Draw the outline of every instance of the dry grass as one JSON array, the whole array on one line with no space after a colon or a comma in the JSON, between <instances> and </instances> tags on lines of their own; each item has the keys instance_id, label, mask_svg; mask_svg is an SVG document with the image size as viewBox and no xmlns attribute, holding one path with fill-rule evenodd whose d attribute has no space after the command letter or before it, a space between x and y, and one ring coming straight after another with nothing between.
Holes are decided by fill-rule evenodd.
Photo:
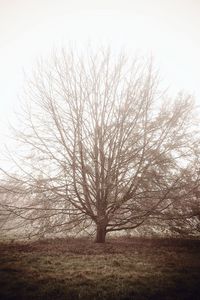
<instances>
[{"instance_id":1,"label":"dry grass","mask_svg":"<svg viewBox=\"0 0 200 300\"><path fill-rule=\"evenodd\" d=\"M200 241L188 240L150 239L144 239L136 238L128 239L122 238L120 239L110 240L105 244L96 244L86 239L59 239L38 241L30 243L14 243L10 244L4 243L0 244L0 283L1 287L0 294L0 299L43 299L47 300L52 299L64 299L68 300L82 299L86 300L93 299L176 299L200 299Z\"/></svg>"}]
</instances>

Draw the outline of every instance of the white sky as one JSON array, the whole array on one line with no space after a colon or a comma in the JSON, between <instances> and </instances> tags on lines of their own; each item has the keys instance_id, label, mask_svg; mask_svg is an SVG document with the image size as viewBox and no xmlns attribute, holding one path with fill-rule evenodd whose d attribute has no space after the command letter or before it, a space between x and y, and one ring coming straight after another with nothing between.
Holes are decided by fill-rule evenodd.
<instances>
[{"instance_id":1,"label":"white sky","mask_svg":"<svg viewBox=\"0 0 200 300\"><path fill-rule=\"evenodd\" d=\"M74 1L62 0L0 0L0 134L1 144L6 141L5 134L7 134L7 120L13 121L14 116L13 111L17 108L18 100L17 96L20 92L23 85L23 68L29 72L38 56L48 54L53 46L59 45L76 44L76 47L83 47L89 40L95 45L109 44L114 50L123 47L129 52L153 53L157 64L161 71L162 76L170 86L173 93L181 89L185 90L196 95L196 99L200 104L200 0L125 0L121 1L113 0Z\"/></svg>"}]
</instances>

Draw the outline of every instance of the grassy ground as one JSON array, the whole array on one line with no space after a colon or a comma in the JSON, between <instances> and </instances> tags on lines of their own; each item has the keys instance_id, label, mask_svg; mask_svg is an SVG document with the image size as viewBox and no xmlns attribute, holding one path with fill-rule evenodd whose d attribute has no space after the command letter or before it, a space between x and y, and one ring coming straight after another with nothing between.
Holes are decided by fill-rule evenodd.
<instances>
[{"instance_id":1,"label":"grassy ground","mask_svg":"<svg viewBox=\"0 0 200 300\"><path fill-rule=\"evenodd\" d=\"M46 240L29 243L24 243L0 244L0 299L6 300L11 299L26 299L65 300L80 299L86 300L93 299L121 299L125 300L132 299L172 299L176 300L191 299L200 299L200 241L175 240L161 239L142 239L136 238L128 239L122 239L111 240L104 244L95 244L91 241L83 239L64 239Z\"/></svg>"}]
</instances>

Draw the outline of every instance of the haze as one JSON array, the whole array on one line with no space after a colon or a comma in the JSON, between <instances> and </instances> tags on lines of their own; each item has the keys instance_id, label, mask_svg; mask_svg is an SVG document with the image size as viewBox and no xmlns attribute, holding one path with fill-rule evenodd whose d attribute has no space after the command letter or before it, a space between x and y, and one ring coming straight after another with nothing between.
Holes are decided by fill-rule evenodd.
<instances>
[{"instance_id":1,"label":"haze","mask_svg":"<svg viewBox=\"0 0 200 300\"><path fill-rule=\"evenodd\" d=\"M0 0L0 123L0 132L1 144L5 143L8 132L8 121L14 122L14 110L18 109L19 100L18 99L24 83L23 70L29 72L33 69L36 59L41 56L48 56L52 48L70 44L82 48L89 43L93 45L109 45L113 50L123 48L131 55L136 52L140 54L153 54L155 61L161 72L161 77L174 95L178 90L183 89L195 95L196 101L200 103L200 87L199 83L200 73L200 61L199 57L200 47L200 37L199 33L200 23L200 2L196 0L152 0L96 1L28 0Z\"/></svg>"}]
</instances>

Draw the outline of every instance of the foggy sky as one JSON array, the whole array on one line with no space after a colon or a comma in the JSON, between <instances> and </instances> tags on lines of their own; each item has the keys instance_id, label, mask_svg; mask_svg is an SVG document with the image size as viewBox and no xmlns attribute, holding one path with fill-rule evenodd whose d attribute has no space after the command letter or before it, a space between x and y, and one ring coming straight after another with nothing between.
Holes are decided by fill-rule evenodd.
<instances>
[{"instance_id":1,"label":"foggy sky","mask_svg":"<svg viewBox=\"0 0 200 300\"><path fill-rule=\"evenodd\" d=\"M53 0L0 0L0 132L1 144L6 141L5 134L7 134L8 121L15 120L13 111L18 109L18 98L23 86L23 69L28 72L33 68L37 57L49 55L51 47L60 46L76 43L76 47L83 47L89 40L95 45L109 44L114 49L125 48L131 56L135 51L144 54L152 53L155 58L156 64L160 69L163 80L169 85L172 93L176 93L181 88L196 95L196 100L200 103L200 0L135 0L111 1L107 0L75 1Z\"/></svg>"}]
</instances>

